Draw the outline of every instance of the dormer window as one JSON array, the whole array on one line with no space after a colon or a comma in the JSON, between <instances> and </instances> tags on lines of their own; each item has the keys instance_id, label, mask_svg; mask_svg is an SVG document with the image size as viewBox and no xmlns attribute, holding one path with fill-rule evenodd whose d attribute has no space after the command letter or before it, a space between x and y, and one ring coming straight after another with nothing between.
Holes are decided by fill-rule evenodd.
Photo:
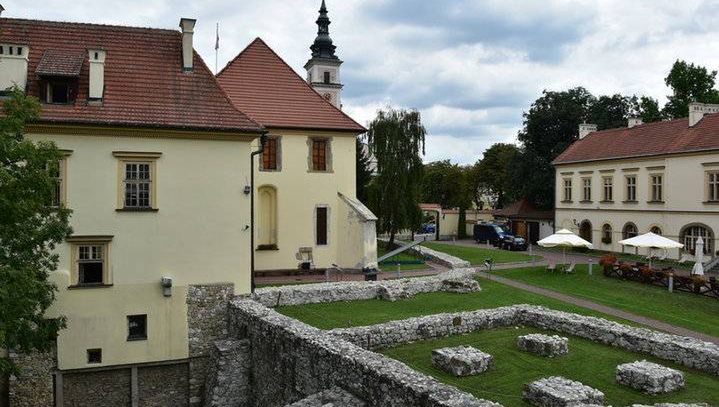
<instances>
[{"instance_id":1,"label":"dormer window","mask_svg":"<svg viewBox=\"0 0 719 407\"><path fill-rule=\"evenodd\" d=\"M84 59L84 53L70 51L49 49L44 51L42 56L35 71L36 75L41 79L44 86L44 102L52 104L69 104L74 102L80 73Z\"/></svg>"},{"instance_id":2,"label":"dormer window","mask_svg":"<svg viewBox=\"0 0 719 407\"><path fill-rule=\"evenodd\" d=\"M46 90L46 103L59 104L67 104L72 102L74 98L70 83L67 81L53 81L47 83Z\"/></svg>"}]
</instances>

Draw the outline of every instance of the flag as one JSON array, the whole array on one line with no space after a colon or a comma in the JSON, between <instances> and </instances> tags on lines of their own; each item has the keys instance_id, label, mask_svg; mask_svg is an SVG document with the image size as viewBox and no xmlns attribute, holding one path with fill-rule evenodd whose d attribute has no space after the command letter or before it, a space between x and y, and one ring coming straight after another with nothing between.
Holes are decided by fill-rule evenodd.
<instances>
[{"instance_id":1,"label":"flag","mask_svg":"<svg viewBox=\"0 0 719 407\"><path fill-rule=\"evenodd\" d=\"M217 23L216 30L216 39L215 50L217 51L219 48L219 23Z\"/></svg>"}]
</instances>

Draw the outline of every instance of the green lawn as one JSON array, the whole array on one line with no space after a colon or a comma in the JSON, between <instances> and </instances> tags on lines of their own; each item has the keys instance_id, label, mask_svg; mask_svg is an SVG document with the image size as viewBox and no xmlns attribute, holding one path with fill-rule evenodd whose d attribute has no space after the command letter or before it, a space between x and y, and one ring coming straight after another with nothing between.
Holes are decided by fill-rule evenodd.
<instances>
[{"instance_id":1,"label":"green lawn","mask_svg":"<svg viewBox=\"0 0 719 407\"><path fill-rule=\"evenodd\" d=\"M603 276L599 267L595 265L592 276L587 275L587 265L579 265L575 274L548 273L543 267L505 270L496 270L496 274L515 280L590 300L602 304L666 322L675 325L712 335L719 336L719 299L681 292L669 293L666 289L641 283L621 280Z\"/></svg>"},{"instance_id":2,"label":"green lawn","mask_svg":"<svg viewBox=\"0 0 719 407\"><path fill-rule=\"evenodd\" d=\"M421 294L409 299L392 302L377 299L361 301L326 303L279 307L277 311L322 329L329 329L339 327L362 326L426 315L448 312L469 311L525 303L543 305L554 309L607 318L626 323L627 321L621 320L556 300L510 287L490 280L480 280L482 292L463 294L440 292Z\"/></svg>"},{"instance_id":3,"label":"green lawn","mask_svg":"<svg viewBox=\"0 0 719 407\"><path fill-rule=\"evenodd\" d=\"M545 377L558 375L573 379L600 390L605 393L605 405L625 406L637 403L648 404L672 402L701 402L719 406L719 381L716 377L665 361L592 342L581 338L570 337L569 354L561 357L550 359L523 352L516 347L516 336L540 331L533 328L500 328L434 340L423 341L381 351L386 355L401 361L416 370L434 377L441 381L473 394L477 397L499 402L508 407L529 405L521 400L523 384ZM649 396L627 387L616 384L614 376L616 365L643 359L651 360L663 365L681 370L685 373L686 388L669 395ZM488 371L476 376L456 378L431 366L431 351L437 348L459 345L471 345L494 356L496 365Z\"/></svg>"},{"instance_id":4,"label":"green lawn","mask_svg":"<svg viewBox=\"0 0 719 407\"><path fill-rule=\"evenodd\" d=\"M400 263L400 271L417 270L423 270L429 268L421 258L406 252L401 253L391 257L384 261L390 262L395 261ZM396 271L397 268L396 264L380 264L380 269L384 271ZM380 257L388 252L384 246L378 244L378 257ZM413 262L422 262L418 264L411 264ZM410 264L402 264L404 262L410 262Z\"/></svg>"},{"instance_id":5,"label":"green lawn","mask_svg":"<svg viewBox=\"0 0 719 407\"><path fill-rule=\"evenodd\" d=\"M574 253L582 255L598 257L608 254L615 256L619 261L648 263L648 260L646 256L629 253L611 252L602 250L581 248L567 248L566 253ZM691 269L694 263L690 262L680 263L676 260L670 259L662 260L654 259L652 262L653 266L658 267L671 267L681 269ZM546 251L562 252L564 250L558 246L553 248L541 248L541 250Z\"/></svg>"},{"instance_id":6,"label":"green lawn","mask_svg":"<svg viewBox=\"0 0 719 407\"><path fill-rule=\"evenodd\" d=\"M532 257L525 252L515 252L503 250L488 249L480 246L474 247L459 245L448 243L427 242L422 244L431 249L443 252L470 262L473 265L479 265L483 264L487 258L492 258L495 263L526 262L531 261ZM538 256L534 256L538 260L542 258Z\"/></svg>"}]
</instances>

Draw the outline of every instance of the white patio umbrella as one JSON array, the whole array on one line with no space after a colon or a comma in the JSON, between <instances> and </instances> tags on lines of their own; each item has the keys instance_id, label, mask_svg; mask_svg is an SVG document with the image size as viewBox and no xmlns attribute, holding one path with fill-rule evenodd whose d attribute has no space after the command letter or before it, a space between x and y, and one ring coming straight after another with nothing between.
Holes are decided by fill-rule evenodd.
<instances>
[{"instance_id":1,"label":"white patio umbrella","mask_svg":"<svg viewBox=\"0 0 719 407\"><path fill-rule=\"evenodd\" d=\"M563 255L564 261L566 264L566 247L583 247L592 248L592 243L585 240L566 229L561 229L555 233L537 242L538 245L544 247L563 247Z\"/></svg>"},{"instance_id":2,"label":"white patio umbrella","mask_svg":"<svg viewBox=\"0 0 719 407\"><path fill-rule=\"evenodd\" d=\"M671 249L684 247L684 245L680 243L662 236L649 232L648 233L630 238L619 241L620 244L634 247L654 249ZM651 266L651 256L650 258L650 268Z\"/></svg>"},{"instance_id":3,"label":"white patio umbrella","mask_svg":"<svg viewBox=\"0 0 719 407\"><path fill-rule=\"evenodd\" d=\"M703 259L703 254L704 242L702 238L703 237L699 237L695 244L695 263L692 270L692 275L704 275L703 264L702 265Z\"/></svg>"}]
</instances>

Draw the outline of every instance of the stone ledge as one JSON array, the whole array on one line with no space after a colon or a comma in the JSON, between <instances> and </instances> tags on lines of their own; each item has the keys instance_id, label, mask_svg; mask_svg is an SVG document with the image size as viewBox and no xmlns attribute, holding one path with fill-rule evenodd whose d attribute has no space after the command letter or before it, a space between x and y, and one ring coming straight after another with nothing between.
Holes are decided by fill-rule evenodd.
<instances>
[{"instance_id":1,"label":"stone ledge","mask_svg":"<svg viewBox=\"0 0 719 407\"><path fill-rule=\"evenodd\" d=\"M474 375L487 371L493 364L493 356L488 354L470 346L459 346L455 347L451 347L432 350L431 362L434 366L457 377Z\"/></svg>"},{"instance_id":2,"label":"stone ledge","mask_svg":"<svg viewBox=\"0 0 719 407\"><path fill-rule=\"evenodd\" d=\"M334 387L311 395L306 398L291 404L289 404L285 407L366 407L367 404L350 393L338 387Z\"/></svg>"},{"instance_id":3,"label":"stone ledge","mask_svg":"<svg viewBox=\"0 0 719 407\"><path fill-rule=\"evenodd\" d=\"M517 345L521 350L542 356L551 358L564 355L568 353L568 338L555 335L550 336L542 334L529 334L517 337Z\"/></svg>"},{"instance_id":4,"label":"stone ledge","mask_svg":"<svg viewBox=\"0 0 719 407\"><path fill-rule=\"evenodd\" d=\"M685 384L683 372L654 363L644 360L618 365L616 372L616 381L621 384L626 385L652 395L672 392L683 388Z\"/></svg>"},{"instance_id":5,"label":"stone ledge","mask_svg":"<svg viewBox=\"0 0 719 407\"><path fill-rule=\"evenodd\" d=\"M526 385L523 394L523 399L530 404L539 407L566 407L575 406L578 404L602 405L604 401L604 394L600 391L585 385L577 381L573 381L563 377L557 376L541 379Z\"/></svg>"}]
</instances>

